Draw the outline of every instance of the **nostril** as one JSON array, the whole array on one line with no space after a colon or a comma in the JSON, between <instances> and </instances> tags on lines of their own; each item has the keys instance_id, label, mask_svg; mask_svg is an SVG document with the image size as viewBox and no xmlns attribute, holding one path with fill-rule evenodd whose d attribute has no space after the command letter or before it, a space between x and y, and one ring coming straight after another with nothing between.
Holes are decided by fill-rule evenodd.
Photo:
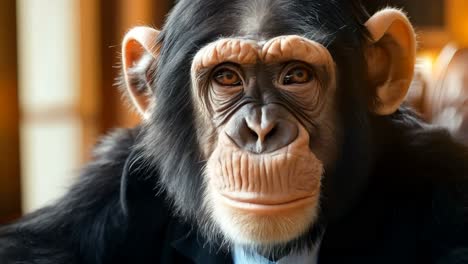
<instances>
[{"instance_id":1,"label":"nostril","mask_svg":"<svg viewBox=\"0 0 468 264\"><path fill-rule=\"evenodd\" d=\"M294 122L287 120L279 120L272 128L265 137L265 151L269 152L277 150L290 144L297 138L298 134L298 126Z\"/></svg>"},{"instance_id":2,"label":"nostril","mask_svg":"<svg viewBox=\"0 0 468 264\"><path fill-rule=\"evenodd\" d=\"M273 138L278 130L277 127L278 126L274 126L265 136L264 141L266 142Z\"/></svg>"},{"instance_id":3,"label":"nostril","mask_svg":"<svg viewBox=\"0 0 468 264\"><path fill-rule=\"evenodd\" d=\"M256 142L258 139L258 134L253 130L249 128L248 130L249 130L250 137L252 140L252 141Z\"/></svg>"}]
</instances>

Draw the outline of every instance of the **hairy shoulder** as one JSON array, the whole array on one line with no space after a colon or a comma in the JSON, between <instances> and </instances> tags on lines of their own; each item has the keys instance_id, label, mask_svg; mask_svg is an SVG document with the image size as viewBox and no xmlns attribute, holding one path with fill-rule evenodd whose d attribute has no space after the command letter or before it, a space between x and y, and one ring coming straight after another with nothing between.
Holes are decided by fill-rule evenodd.
<instances>
[{"instance_id":1,"label":"hairy shoulder","mask_svg":"<svg viewBox=\"0 0 468 264\"><path fill-rule=\"evenodd\" d=\"M406 191L415 193L413 197L426 194L429 199L423 200L426 204L420 204L421 207L426 206L430 209L426 219L426 228L424 232L431 245L433 252L440 252L441 256L454 254L460 256L460 252L468 253L468 147L457 140L444 128L426 124L418 120L411 113L401 113L400 119L393 122L402 128L397 134L398 142L398 148L396 152L389 155L398 155L392 158L398 161L392 166L397 166L402 176L397 178L407 185ZM464 258L468 258L467 253Z\"/></svg>"},{"instance_id":2,"label":"hairy shoulder","mask_svg":"<svg viewBox=\"0 0 468 264\"><path fill-rule=\"evenodd\" d=\"M100 263L104 257L118 247L117 241L122 241L126 226L126 220L121 208L120 199L120 187L123 168L135 142L138 129L132 130L118 130L105 137L97 146L94 153L94 159L81 171L80 175L66 194L55 203L30 214L10 225L0 228L0 263L6 263Z\"/></svg>"}]
</instances>

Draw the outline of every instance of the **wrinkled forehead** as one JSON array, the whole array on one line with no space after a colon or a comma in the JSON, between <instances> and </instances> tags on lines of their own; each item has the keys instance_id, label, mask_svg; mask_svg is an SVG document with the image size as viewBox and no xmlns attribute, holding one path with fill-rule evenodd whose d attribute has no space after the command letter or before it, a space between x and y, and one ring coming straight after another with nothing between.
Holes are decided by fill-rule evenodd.
<instances>
[{"instance_id":1,"label":"wrinkled forehead","mask_svg":"<svg viewBox=\"0 0 468 264\"><path fill-rule=\"evenodd\" d=\"M326 47L319 43L297 35L285 35L266 40L257 40L246 38L222 38L209 44L201 49L196 55L193 61L193 70L197 71L198 69L209 68L227 62L239 64L251 64L262 63L266 64L281 63L289 61L302 61L314 65L324 65L333 66L333 60Z\"/></svg>"}]
</instances>

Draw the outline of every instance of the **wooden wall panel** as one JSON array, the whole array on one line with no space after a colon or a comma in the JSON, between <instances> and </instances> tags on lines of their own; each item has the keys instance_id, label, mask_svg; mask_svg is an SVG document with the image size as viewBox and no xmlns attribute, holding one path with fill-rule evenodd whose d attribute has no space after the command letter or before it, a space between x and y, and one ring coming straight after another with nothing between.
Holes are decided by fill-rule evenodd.
<instances>
[{"instance_id":1,"label":"wooden wall panel","mask_svg":"<svg viewBox=\"0 0 468 264\"><path fill-rule=\"evenodd\" d=\"M0 192L0 224L19 216L21 212L20 189L19 136L19 120L18 97L17 69L16 26L16 4L15 0L4 0L0 2L0 94Z\"/></svg>"},{"instance_id":2,"label":"wooden wall panel","mask_svg":"<svg viewBox=\"0 0 468 264\"><path fill-rule=\"evenodd\" d=\"M89 158L92 147L95 143L97 137L102 131L101 124L101 116L100 103L102 99L101 85L101 67L102 61L99 47L101 42L100 13L100 6L99 1L91 0L78 0L80 36L80 54L79 58L80 70L80 90L79 109L82 127L82 139L81 150L83 163Z\"/></svg>"},{"instance_id":3,"label":"wooden wall panel","mask_svg":"<svg viewBox=\"0 0 468 264\"><path fill-rule=\"evenodd\" d=\"M448 30L453 41L459 46L468 47L468 0L446 0L447 7L446 12Z\"/></svg>"}]
</instances>

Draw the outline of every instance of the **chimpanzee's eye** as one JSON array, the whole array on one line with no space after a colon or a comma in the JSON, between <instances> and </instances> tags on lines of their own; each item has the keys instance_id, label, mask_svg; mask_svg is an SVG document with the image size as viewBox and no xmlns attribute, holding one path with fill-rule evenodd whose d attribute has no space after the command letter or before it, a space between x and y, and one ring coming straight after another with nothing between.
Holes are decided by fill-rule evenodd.
<instances>
[{"instance_id":1,"label":"chimpanzee's eye","mask_svg":"<svg viewBox=\"0 0 468 264\"><path fill-rule=\"evenodd\" d=\"M213 78L216 83L222 86L238 86L242 85L242 81L238 73L228 68L221 68L214 73Z\"/></svg>"},{"instance_id":2,"label":"chimpanzee's eye","mask_svg":"<svg viewBox=\"0 0 468 264\"><path fill-rule=\"evenodd\" d=\"M282 85L304 84L309 82L313 80L313 75L310 69L307 67L303 65L299 64L299 65L292 67L294 68L289 68L284 76L281 81Z\"/></svg>"}]
</instances>

